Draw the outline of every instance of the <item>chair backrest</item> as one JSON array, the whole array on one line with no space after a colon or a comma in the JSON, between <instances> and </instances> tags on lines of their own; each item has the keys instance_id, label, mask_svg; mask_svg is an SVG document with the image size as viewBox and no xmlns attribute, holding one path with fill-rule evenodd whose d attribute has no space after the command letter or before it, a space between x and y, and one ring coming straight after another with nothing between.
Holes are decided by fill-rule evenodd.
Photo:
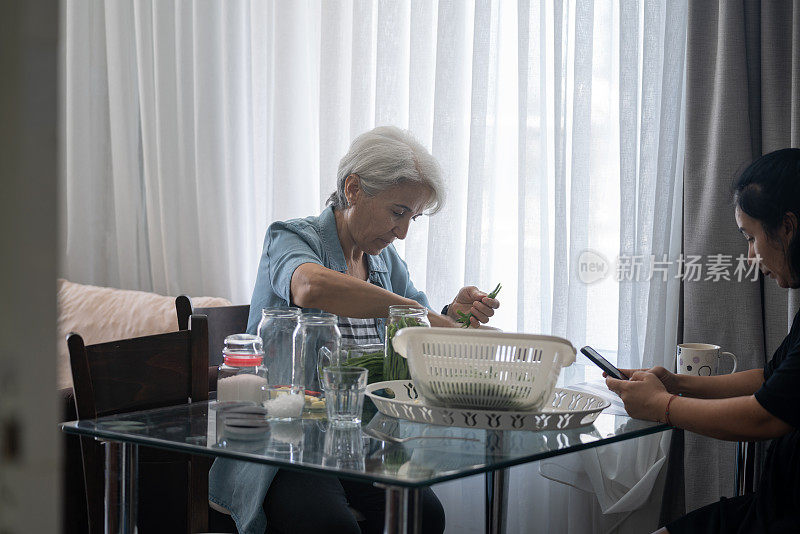
<instances>
[{"instance_id":1,"label":"chair backrest","mask_svg":"<svg viewBox=\"0 0 800 534\"><path fill-rule=\"evenodd\" d=\"M205 316L192 316L190 329L186 330L85 346L80 334L71 333L67 338L78 419L86 419L140 410L208 400L208 326ZM188 516L179 519L188 532L204 530L207 524L208 462L207 458L182 455L140 447L140 465L150 457L163 464L182 464L181 468L186 474L189 490L185 509ZM103 531L103 450L95 440L85 438L81 441L90 525L93 533Z\"/></svg>"},{"instance_id":2,"label":"chair backrest","mask_svg":"<svg viewBox=\"0 0 800 534\"><path fill-rule=\"evenodd\" d=\"M188 319L191 314L208 316L209 344L209 365L215 367L222 363L222 352L225 337L232 334L245 333L247 328L250 305L238 305L202 308L203 307L193 308L190 297L181 295L176 298L176 307L179 329L184 330L188 327Z\"/></svg>"}]
</instances>

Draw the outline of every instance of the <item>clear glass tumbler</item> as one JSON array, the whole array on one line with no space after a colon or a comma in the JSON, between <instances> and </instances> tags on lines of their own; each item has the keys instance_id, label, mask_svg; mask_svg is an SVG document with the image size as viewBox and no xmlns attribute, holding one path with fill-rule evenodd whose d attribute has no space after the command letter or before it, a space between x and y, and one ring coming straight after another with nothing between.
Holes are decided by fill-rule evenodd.
<instances>
[{"instance_id":1,"label":"clear glass tumbler","mask_svg":"<svg viewBox=\"0 0 800 534\"><path fill-rule=\"evenodd\" d=\"M347 426L360 426L367 379L367 369L360 367L351 367L331 366L323 369L323 387L325 394L328 419L332 425Z\"/></svg>"}]
</instances>

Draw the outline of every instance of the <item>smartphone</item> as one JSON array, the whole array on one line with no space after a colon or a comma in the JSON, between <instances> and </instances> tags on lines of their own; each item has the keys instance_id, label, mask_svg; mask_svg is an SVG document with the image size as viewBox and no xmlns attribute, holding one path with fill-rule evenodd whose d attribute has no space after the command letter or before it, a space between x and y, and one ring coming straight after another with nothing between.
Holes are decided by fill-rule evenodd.
<instances>
[{"instance_id":1,"label":"smartphone","mask_svg":"<svg viewBox=\"0 0 800 534\"><path fill-rule=\"evenodd\" d=\"M618 369L591 347L585 345L580 351L611 377L622 380L626 380L629 378L622 374Z\"/></svg>"}]
</instances>

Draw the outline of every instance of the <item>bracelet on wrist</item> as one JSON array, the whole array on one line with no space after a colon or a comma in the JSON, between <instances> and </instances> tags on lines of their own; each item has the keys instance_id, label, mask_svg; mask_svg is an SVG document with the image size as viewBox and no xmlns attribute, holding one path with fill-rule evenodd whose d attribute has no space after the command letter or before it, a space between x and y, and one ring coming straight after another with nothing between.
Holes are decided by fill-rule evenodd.
<instances>
[{"instance_id":1,"label":"bracelet on wrist","mask_svg":"<svg viewBox=\"0 0 800 534\"><path fill-rule=\"evenodd\" d=\"M665 423L669 425L670 426L674 426L671 421L670 418L670 406L675 397L679 396L680 395L672 394L666 406L665 411Z\"/></svg>"}]
</instances>

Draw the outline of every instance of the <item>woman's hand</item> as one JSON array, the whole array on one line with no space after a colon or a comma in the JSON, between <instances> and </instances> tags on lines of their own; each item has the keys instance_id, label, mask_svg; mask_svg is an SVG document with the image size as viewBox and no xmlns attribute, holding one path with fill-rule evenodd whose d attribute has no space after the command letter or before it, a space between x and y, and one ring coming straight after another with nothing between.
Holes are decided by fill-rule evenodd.
<instances>
[{"instance_id":1,"label":"woman's hand","mask_svg":"<svg viewBox=\"0 0 800 534\"><path fill-rule=\"evenodd\" d=\"M667 391L672 394L677 394L682 392L678 390L678 375L669 371L665 368L661 366L657 366L649 369L626 369L620 368L619 371L624 375L629 378L637 372L649 372L657 376L664 386ZM608 377L607 373L603 372L603 378Z\"/></svg>"},{"instance_id":2,"label":"woman's hand","mask_svg":"<svg viewBox=\"0 0 800 534\"><path fill-rule=\"evenodd\" d=\"M660 377L651 371L636 370L630 376L630 380L620 380L609 377L605 380L608 388L619 395L622 400L629 415L634 418L656 421L663 421L665 417L666 406L671 396Z\"/></svg>"},{"instance_id":3,"label":"woman's hand","mask_svg":"<svg viewBox=\"0 0 800 534\"><path fill-rule=\"evenodd\" d=\"M658 377L667 391L671 394L678 394L683 392L679 390L678 382L680 376L671 372L662 366L655 366L647 371Z\"/></svg>"},{"instance_id":4,"label":"woman's hand","mask_svg":"<svg viewBox=\"0 0 800 534\"><path fill-rule=\"evenodd\" d=\"M487 323L490 317L494 315L494 310L498 308L500 303L497 299L489 298L486 293L481 291L476 286L466 286L461 289L454 300L449 306L447 315L453 319L458 320L458 312L460 311L466 314L472 314L469 327L477 327L482 323Z\"/></svg>"},{"instance_id":5,"label":"woman's hand","mask_svg":"<svg viewBox=\"0 0 800 534\"><path fill-rule=\"evenodd\" d=\"M435 312L431 310L428 314L428 319L432 327L449 327L456 328L460 326L459 324L447 315L442 315Z\"/></svg>"}]
</instances>

